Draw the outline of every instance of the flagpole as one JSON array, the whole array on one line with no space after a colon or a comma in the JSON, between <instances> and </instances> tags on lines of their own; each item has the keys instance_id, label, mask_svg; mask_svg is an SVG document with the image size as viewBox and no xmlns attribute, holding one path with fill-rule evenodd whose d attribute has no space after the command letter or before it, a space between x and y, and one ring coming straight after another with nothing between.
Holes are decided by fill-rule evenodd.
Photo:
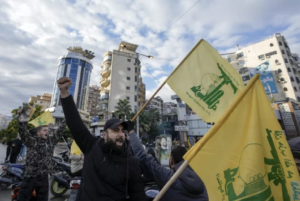
<instances>
[{"instance_id":1,"label":"flagpole","mask_svg":"<svg viewBox=\"0 0 300 201\"><path fill-rule=\"evenodd\" d=\"M188 165L188 161L184 161L184 163L182 163L182 164L179 168L171 178L164 186L157 196L155 198L153 201L159 201L161 198L170 187L176 180L183 171Z\"/></svg>"},{"instance_id":2,"label":"flagpole","mask_svg":"<svg viewBox=\"0 0 300 201\"><path fill-rule=\"evenodd\" d=\"M161 85L151 97L143 106L131 120L132 122L135 121L135 120L138 116L150 102L161 89L166 83L166 82L168 79L167 77L166 81L164 81Z\"/></svg>"}]
</instances>

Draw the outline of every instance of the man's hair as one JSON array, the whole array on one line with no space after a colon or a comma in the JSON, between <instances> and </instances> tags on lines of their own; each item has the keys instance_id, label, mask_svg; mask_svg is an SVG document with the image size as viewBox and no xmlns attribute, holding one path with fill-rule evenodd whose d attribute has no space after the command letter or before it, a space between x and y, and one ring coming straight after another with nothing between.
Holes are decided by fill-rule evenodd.
<instances>
[{"instance_id":1,"label":"man's hair","mask_svg":"<svg viewBox=\"0 0 300 201\"><path fill-rule=\"evenodd\" d=\"M40 131L42 128L48 127L48 125L44 125L40 126L36 128L36 132Z\"/></svg>"},{"instance_id":2,"label":"man's hair","mask_svg":"<svg viewBox=\"0 0 300 201\"><path fill-rule=\"evenodd\" d=\"M293 157L299 159L300 159L300 150L292 150Z\"/></svg>"},{"instance_id":3,"label":"man's hair","mask_svg":"<svg viewBox=\"0 0 300 201\"><path fill-rule=\"evenodd\" d=\"M185 147L180 146L176 146L176 147L172 149L171 154L172 157L175 163L176 164L182 161L183 161L183 157L187 151Z\"/></svg>"}]
</instances>

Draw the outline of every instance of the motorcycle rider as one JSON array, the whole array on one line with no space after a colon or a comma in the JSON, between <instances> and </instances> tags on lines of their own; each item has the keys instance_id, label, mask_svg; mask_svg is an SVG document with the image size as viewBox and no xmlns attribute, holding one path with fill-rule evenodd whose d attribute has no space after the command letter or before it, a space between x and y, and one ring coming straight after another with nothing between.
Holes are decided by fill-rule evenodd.
<instances>
[{"instance_id":1,"label":"motorcycle rider","mask_svg":"<svg viewBox=\"0 0 300 201\"><path fill-rule=\"evenodd\" d=\"M37 200L42 201L48 201L48 196L49 186L48 175L52 170L52 158L54 147L53 143L50 140L48 134L49 134L49 130L47 125L43 125L29 131L27 127L28 122L24 121L24 118L19 118L19 115L17 119L19 124L19 132L22 139L24 143L27 148L26 168L23 181L21 185L17 201L24 201L31 197L33 189L35 189L36 193ZM22 113L22 109L19 112L20 115Z\"/></svg>"},{"instance_id":2,"label":"motorcycle rider","mask_svg":"<svg viewBox=\"0 0 300 201\"><path fill-rule=\"evenodd\" d=\"M172 149L170 159L169 161L170 165L170 169L164 167L160 164L151 156L147 155L143 148L141 143L138 138L137 135L133 129L134 127L134 123L130 121L127 121L128 127L129 135L131 146L135 155L139 158L140 162L148 176L153 179L161 190L168 181L178 169L184 161L183 158L184 155L187 151L185 147L180 146L176 146ZM177 200L188 201L208 201L208 197L207 193L206 188L203 182L195 172L194 172L189 165L181 174L166 192L161 199L161 201Z\"/></svg>"},{"instance_id":3,"label":"motorcycle rider","mask_svg":"<svg viewBox=\"0 0 300 201\"><path fill-rule=\"evenodd\" d=\"M102 200L111 201L115 200L122 201L128 200L135 201L141 201L146 200L141 174L140 166L137 158L133 154L132 156L128 141L125 137L124 131L127 127L126 122L122 122L118 119L114 118L107 120L104 126L103 139L98 139L94 136L91 135L89 131L83 123L77 109L72 96L69 92L69 88L72 84L72 80L67 77L62 77L57 81L58 87L60 90L61 101L67 125L70 130L72 135L78 146L84 154L84 164L82 174L82 178L79 191L76 199L82 201Z\"/></svg>"}]
</instances>

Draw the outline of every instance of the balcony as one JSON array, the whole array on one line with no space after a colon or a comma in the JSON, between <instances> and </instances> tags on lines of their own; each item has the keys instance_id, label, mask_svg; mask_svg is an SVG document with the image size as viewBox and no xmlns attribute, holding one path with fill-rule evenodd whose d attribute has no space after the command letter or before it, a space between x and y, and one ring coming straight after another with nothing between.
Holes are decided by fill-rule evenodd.
<instances>
[{"instance_id":1,"label":"balcony","mask_svg":"<svg viewBox=\"0 0 300 201\"><path fill-rule=\"evenodd\" d=\"M110 84L110 80L106 79L102 79L100 82L100 83L102 87L106 87Z\"/></svg>"},{"instance_id":2,"label":"balcony","mask_svg":"<svg viewBox=\"0 0 300 201\"><path fill-rule=\"evenodd\" d=\"M110 70L102 70L101 72L101 76L104 78L108 78L110 75Z\"/></svg>"},{"instance_id":3,"label":"balcony","mask_svg":"<svg viewBox=\"0 0 300 201\"><path fill-rule=\"evenodd\" d=\"M108 100L108 98L104 98L99 100L99 104L102 103L100 104L108 103L109 98Z\"/></svg>"},{"instance_id":4,"label":"balcony","mask_svg":"<svg viewBox=\"0 0 300 201\"><path fill-rule=\"evenodd\" d=\"M102 62L101 66L105 66L107 63L107 65L111 65L111 60L106 60Z\"/></svg>"}]
</instances>

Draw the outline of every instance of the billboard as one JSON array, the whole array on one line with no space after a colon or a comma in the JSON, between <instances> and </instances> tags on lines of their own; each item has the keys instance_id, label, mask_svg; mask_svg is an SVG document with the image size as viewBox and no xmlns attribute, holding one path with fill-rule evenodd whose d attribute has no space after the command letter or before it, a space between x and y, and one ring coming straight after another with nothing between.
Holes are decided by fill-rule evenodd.
<instances>
[{"instance_id":1,"label":"billboard","mask_svg":"<svg viewBox=\"0 0 300 201\"><path fill-rule=\"evenodd\" d=\"M254 68L249 68L249 71L251 78L256 74L260 74L261 75L260 78L263 84L266 94L271 94L269 93L275 94L273 93L278 93L275 80L272 72L271 69L269 60L266 61L258 66Z\"/></svg>"}]
</instances>

